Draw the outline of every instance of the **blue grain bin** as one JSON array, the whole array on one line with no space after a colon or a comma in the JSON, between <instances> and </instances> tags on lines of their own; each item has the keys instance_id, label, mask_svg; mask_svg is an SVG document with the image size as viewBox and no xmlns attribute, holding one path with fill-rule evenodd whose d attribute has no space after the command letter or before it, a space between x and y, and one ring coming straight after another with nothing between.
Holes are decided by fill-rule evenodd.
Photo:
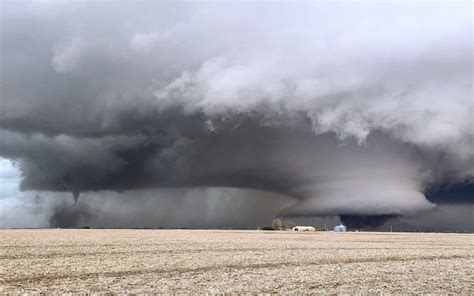
<instances>
[{"instance_id":1,"label":"blue grain bin","mask_svg":"<svg viewBox=\"0 0 474 296\"><path fill-rule=\"evenodd\" d=\"M334 231L337 232L346 232L346 230L347 230L345 226L341 224L342 225L338 225L334 227Z\"/></svg>"}]
</instances>

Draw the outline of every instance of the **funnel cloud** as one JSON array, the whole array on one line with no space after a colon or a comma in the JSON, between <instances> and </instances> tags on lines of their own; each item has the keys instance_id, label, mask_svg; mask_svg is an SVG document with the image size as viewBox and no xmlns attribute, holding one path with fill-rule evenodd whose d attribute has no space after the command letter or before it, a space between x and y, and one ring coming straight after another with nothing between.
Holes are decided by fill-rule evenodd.
<instances>
[{"instance_id":1,"label":"funnel cloud","mask_svg":"<svg viewBox=\"0 0 474 296\"><path fill-rule=\"evenodd\" d=\"M60 201L51 203L45 212L52 227L76 227L93 222L102 227L141 227L127 213L135 215L155 208L160 223L144 221L147 226L255 227L276 216L301 217L338 217L352 228L378 227L388 221L436 210L437 205L464 204L472 206L474 199L474 130L472 8L471 2L377 3L176 3L144 1L93 2L87 1L64 4L56 1L3 1L2 5L1 36L0 157L14 163L21 193L10 194L10 189L2 189L8 197L21 200L26 192L34 192ZM228 210L242 204L242 221L217 214ZM120 195L106 212L123 211L99 220L112 193ZM186 205L203 214L196 215L179 207L194 194L198 197ZM82 201L84 194L103 199L103 203ZM71 203L62 200L65 195L70 195ZM136 200L132 206L124 197Z\"/></svg>"}]
</instances>

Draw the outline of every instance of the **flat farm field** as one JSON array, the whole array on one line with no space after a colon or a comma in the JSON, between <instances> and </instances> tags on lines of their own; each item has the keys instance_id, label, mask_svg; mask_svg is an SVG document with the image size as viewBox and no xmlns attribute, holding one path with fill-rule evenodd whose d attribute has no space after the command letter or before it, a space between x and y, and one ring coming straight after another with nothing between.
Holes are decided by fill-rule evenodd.
<instances>
[{"instance_id":1,"label":"flat farm field","mask_svg":"<svg viewBox=\"0 0 474 296\"><path fill-rule=\"evenodd\" d=\"M346 294L365 293L392 293L399 294L416 293L473 295L474 234L382 233L359 232L349 233L316 232L312 233L257 231L201 230L75 230L52 229L48 230L0 230L0 293L74 293L78 292L105 293L213 293L223 292L244 293L342 293Z\"/></svg>"}]
</instances>

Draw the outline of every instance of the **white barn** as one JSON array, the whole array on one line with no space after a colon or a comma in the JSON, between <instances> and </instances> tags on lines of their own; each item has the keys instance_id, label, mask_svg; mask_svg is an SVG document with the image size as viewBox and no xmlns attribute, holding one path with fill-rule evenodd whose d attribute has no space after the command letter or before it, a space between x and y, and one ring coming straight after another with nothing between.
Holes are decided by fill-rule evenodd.
<instances>
[{"instance_id":1,"label":"white barn","mask_svg":"<svg viewBox=\"0 0 474 296\"><path fill-rule=\"evenodd\" d=\"M311 226L296 226L291 229L294 231L306 231L311 232L316 231L316 228Z\"/></svg>"}]
</instances>

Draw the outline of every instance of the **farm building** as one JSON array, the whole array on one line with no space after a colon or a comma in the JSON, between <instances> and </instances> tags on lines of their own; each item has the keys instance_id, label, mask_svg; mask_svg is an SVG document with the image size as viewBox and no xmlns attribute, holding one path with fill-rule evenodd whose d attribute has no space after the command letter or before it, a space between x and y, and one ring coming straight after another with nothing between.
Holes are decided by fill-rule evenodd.
<instances>
[{"instance_id":1,"label":"farm building","mask_svg":"<svg viewBox=\"0 0 474 296\"><path fill-rule=\"evenodd\" d=\"M339 226L335 226L334 229L335 232L346 232L346 226L342 225L337 225Z\"/></svg>"},{"instance_id":2,"label":"farm building","mask_svg":"<svg viewBox=\"0 0 474 296\"><path fill-rule=\"evenodd\" d=\"M311 226L296 226L291 229L294 231L316 231L316 228L315 228Z\"/></svg>"}]
</instances>

